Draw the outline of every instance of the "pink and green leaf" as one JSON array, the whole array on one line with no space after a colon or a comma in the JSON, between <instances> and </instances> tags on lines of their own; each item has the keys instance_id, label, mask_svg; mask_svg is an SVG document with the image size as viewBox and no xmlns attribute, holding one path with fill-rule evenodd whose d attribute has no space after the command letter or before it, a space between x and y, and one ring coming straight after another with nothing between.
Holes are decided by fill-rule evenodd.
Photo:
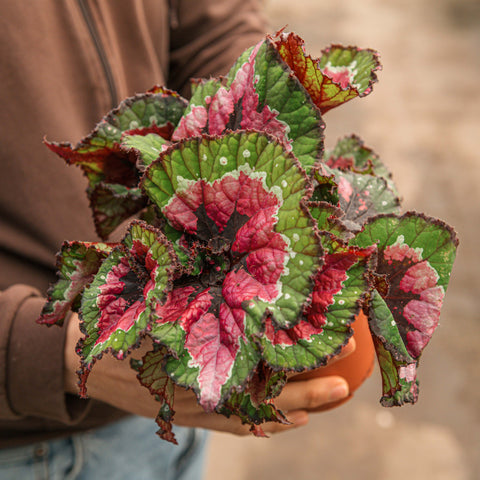
<instances>
[{"instance_id":1,"label":"pink and green leaf","mask_svg":"<svg viewBox=\"0 0 480 480\"><path fill-rule=\"evenodd\" d=\"M58 278L57 282L50 287L47 293L47 302L44 306L37 322L42 324L53 325L63 325L66 316L70 310L78 311L84 289L92 282L102 263L113 248L113 244L80 242L64 242L61 250L57 255L56 265Z\"/></svg>"},{"instance_id":2,"label":"pink and green leaf","mask_svg":"<svg viewBox=\"0 0 480 480\"><path fill-rule=\"evenodd\" d=\"M230 117L234 112L234 107L232 94L226 89L218 79L213 78L208 80L196 80L192 81L192 96L188 105L171 139L177 141L195 136L200 136L205 133L210 134L219 134L224 133Z\"/></svg>"},{"instance_id":3,"label":"pink and green leaf","mask_svg":"<svg viewBox=\"0 0 480 480\"><path fill-rule=\"evenodd\" d=\"M336 249L326 255L324 264L316 276L310 304L305 310L300 323L289 329L275 329L273 323L267 317L265 331L260 341L263 351L263 356L268 365L277 370L301 371L316 368L323 365L345 345L353 332L350 326L359 310L368 287L366 270L373 248L361 249L337 245Z\"/></svg>"},{"instance_id":4,"label":"pink and green leaf","mask_svg":"<svg viewBox=\"0 0 480 480\"><path fill-rule=\"evenodd\" d=\"M303 40L297 34L280 32L271 39L281 57L294 73L323 114L329 110L357 97L362 97L368 95L377 79L375 72L380 68L378 56L373 50L333 45L323 51L320 59L315 59L305 53Z\"/></svg>"},{"instance_id":5,"label":"pink and green leaf","mask_svg":"<svg viewBox=\"0 0 480 480\"><path fill-rule=\"evenodd\" d=\"M440 221L411 211L401 216L381 215L367 221L363 229L352 242L361 247L377 244L378 252L377 265L374 272L377 277L383 279L377 294L381 298L391 314L392 329L385 338L380 340L384 348L392 354L398 350L398 338L402 339L406 352L417 362L438 324L440 312L456 252L458 241L452 228ZM378 320L387 316L377 312L380 301L374 298L369 308L369 319L372 332L375 336ZM408 367L408 377L413 379L416 375L414 367ZM403 401L415 401L416 397L407 396ZM382 369L393 368L391 364L381 365ZM385 355L381 354L378 359L385 362ZM396 328L400 333L393 335ZM394 401L401 401L396 396Z\"/></svg>"},{"instance_id":6,"label":"pink and green leaf","mask_svg":"<svg viewBox=\"0 0 480 480\"><path fill-rule=\"evenodd\" d=\"M381 213L399 213L400 203L396 188L391 180L389 172L372 150L364 146L362 141L357 136L352 136L341 139L332 151L325 155L325 164L321 166L323 170L323 176L317 170L314 175L315 183L315 190L313 198L320 198L328 196L329 180L333 174L335 185L330 188L331 195L329 201L334 204L338 200L338 205L343 211L342 223L346 225L353 231L357 231L368 218Z\"/></svg>"},{"instance_id":7,"label":"pink and green leaf","mask_svg":"<svg viewBox=\"0 0 480 480\"><path fill-rule=\"evenodd\" d=\"M278 325L292 326L296 323L311 286L311 278L321 262L321 246L312 221L302 205L310 183L294 158L284 151L283 146L271 137L253 132L238 132L219 137L207 137L188 140L172 147L147 169L143 183L143 188L172 226L204 245L204 249L221 256L230 251L234 263L247 274L250 283L246 287L257 290L257 295L249 302L249 313L261 319L267 308Z\"/></svg>"},{"instance_id":8,"label":"pink and green leaf","mask_svg":"<svg viewBox=\"0 0 480 480\"><path fill-rule=\"evenodd\" d=\"M69 143L44 142L50 149L71 164L80 166L87 177L89 182L87 191L94 214L95 222L100 236L105 239L110 227L103 223L118 224L127 219L130 215L117 217L111 220L108 212L102 211L102 205L96 206L97 199L101 198L103 203L124 201L129 205L125 207L129 214L131 203L131 195L118 199L113 192L111 200L106 200L106 193L120 185L130 189L137 187L140 175L137 165L137 156L135 152L122 149L121 145L122 135L126 134L139 136L150 134L155 134L169 140L174 129L181 117L186 105L186 101L176 94L164 89L157 93L147 93L126 99L115 109L105 116L92 132L75 146ZM101 195L95 193L95 189L99 184L103 184L103 191Z\"/></svg>"},{"instance_id":9,"label":"pink and green leaf","mask_svg":"<svg viewBox=\"0 0 480 480\"><path fill-rule=\"evenodd\" d=\"M156 308L157 324L153 326L150 336L167 346L172 355L166 361L166 371L177 384L194 390L202 406L208 411L214 411L222 404L232 388L244 385L253 372L261 356L253 343L246 340L250 329L258 330L245 315L240 306L224 300L221 296L221 289L212 287L203 290L192 287L180 287L170 293L166 303Z\"/></svg>"},{"instance_id":10,"label":"pink and green leaf","mask_svg":"<svg viewBox=\"0 0 480 480\"><path fill-rule=\"evenodd\" d=\"M84 386L86 378L95 360L108 351L112 353L116 358L121 359L137 344L147 329L151 312L159 302L163 301L172 284L176 261L176 257L170 244L159 230L140 222L133 222L121 245L115 248L103 263L90 286L84 292L80 311L81 315L81 328L86 336L79 343L78 350L82 357L82 371L81 378Z\"/></svg>"},{"instance_id":11,"label":"pink and green leaf","mask_svg":"<svg viewBox=\"0 0 480 480\"><path fill-rule=\"evenodd\" d=\"M325 163L329 168L337 170L348 171L359 174L367 174L383 178L387 183L389 187L396 196L399 195L396 187L392 179L392 175L388 169L373 150L365 146L363 141L355 135L342 138L338 141L333 150L326 152L324 156ZM380 212L384 214L389 212Z\"/></svg>"},{"instance_id":12,"label":"pink and green leaf","mask_svg":"<svg viewBox=\"0 0 480 480\"><path fill-rule=\"evenodd\" d=\"M205 137L186 140L168 149L147 169L142 185L171 226L182 233L195 250L205 253L200 275L185 277L169 294L166 302L155 309L156 320L150 335L169 349L171 354L166 363L167 372L178 384L193 389L198 395L200 404L209 411L220 408L233 390L240 388L251 378L260 359L260 352L253 339L261 334L263 317L268 313L277 323L288 326L298 322L313 281L313 276L322 261L322 249L313 222L302 205L310 187L307 178L294 158L273 138L254 132L238 132L219 137Z\"/></svg>"},{"instance_id":13,"label":"pink and green leaf","mask_svg":"<svg viewBox=\"0 0 480 480\"><path fill-rule=\"evenodd\" d=\"M385 407L400 406L406 403L415 403L418 397L417 362L409 353L406 348L396 323L389 308L379 293L375 289L371 296L369 310L369 324L373 336L374 344L381 371L383 394L380 402Z\"/></svg>"},{"instance_id":14,"label":"pink and green leaf","mask_svg":"<svg viewBox=\"0 0 480 480\"><path fill-rule=\"evenodd\" d=\"M226 86L216 79L194 81L192 99L172 138L176 141L204 134L217 135L223 134L228 130L257 130L274 136L283 143L286 149L292 151L302 164L308 169L316 163L320 158L323 147L323 124L318 110L312 103L308 95L279 57L269 39L243 54L230 72Z\"/></svg>"},{"instance_id":15,"label":"pink and green leaf","mask_svg":"<svg viewBox=\"0 0 480 480\"><path fill-rule=\"evenodd\" d=\"M335 174L335 179L338 185L339 206L345 213L343 220L350 223L350 228L354 231L362 226L367 219L381 213L399 213L400 201L395 192L390 189L385 179L380 177L346 171L331 169Z\"/></svg>"},{"instance_id":16,"label":"pink and green leaf","mask_svg":"<svg viewBox=\"0 0 480 480\"><path fill-rule=\"evenodd\" d=\"M89 180L90 188L102 181L106 183L119 183L126 186L135 186L139 175L136 171L134 156L124 152L120 147L122 135L127 134L156 133L169 141L174 129L181 117L186 105L186 101L177 95L164 92L155 94L148 93L131 97L121 102L119 106L106 115L88 136L81 140L75 147L68 143L46 142L48 147L65 159L70 164L75 164L80 166Z\"/></svg>"},{"instance_id":17,"label":"pink and green leaf","mask_svg":"<svg viewBox=\"0 0 480 480\"><path fill-rule=\"evenodd\" d=\"M82 298L82 304L80 309L81 329L86 336L79 341L76 352L82 357L82 367L79 373L81 382L81 396L86 394L85 382L95 361L110 349L118 359L123 359L128 352L140 339L147 326L148 317L145 313L146 306L141 297L142 291L141 285L131 269L124 248L116 247L104 262L90 287L86 289Z\"/></svg>"},{"instance_id":18,"label":"pink and green leaf","mask_svg":"<svg viewBox=\"0 0 480 480\"><path fill-rule=\"evenodd\" d=\"M268 38L247 51L236 61L228 76L228 86L233 95L235 111L228 124L230 129L250 129L263 131L278 138L285 146L287 150L292 151L304 168L308 171L320 160L323 149L323 135L324 125L319 110L312 102L310 97L298 80L279 56L272 41Z\"/></svg>"},{"instance_id":19,"label":"pink and green leaf","mask_svg":"<svg viewBox=\"0 0 480 480\"><path fill-rule=\"evenodd\" d=\"M220 287L212 287L205 289L201 287L185 286L176 288L170 292L165 303L156 307L155 314L156 322L153 326L150 335L168 348L172 355L167 359L166 371L174 379L175 383L194 390L202 406L209 411L215 410L224 400L231 388L244 384L253 373L260 357L254 344L246 342L247 335L252 328L247 326L248 320L239 305L235 305L221 297Z\"/></svg>"}]
</instances>

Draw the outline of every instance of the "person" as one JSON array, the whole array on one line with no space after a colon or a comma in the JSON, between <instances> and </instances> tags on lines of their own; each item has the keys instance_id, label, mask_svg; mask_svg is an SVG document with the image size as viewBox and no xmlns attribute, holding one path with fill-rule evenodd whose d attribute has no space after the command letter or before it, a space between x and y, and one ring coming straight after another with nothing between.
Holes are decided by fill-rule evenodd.
<instances>
[{"instance_id":1,"label":"person","mask_svg":"<svg viewBox=\"0 0 480 480\"><path fill-rule=\"evenodd\" d=\"M128 363L106 357L97 363L88 382L89 400L77 396L76 374L79 359L73 350L79 337L78 317L72 313L63 328L36 325L49 283L55 281L54 256L64 240L98 241L85 194L86 182L79 169L66 166L42 144L42 138L76 141L85 136L108 110L127 97L161 83L188 96L188 79L226 73L237 56L246 48L256 43L268 30L259 0L199 0L195 1L123 0L108 2L97 0L18 2L1 0L0 37L1 141L0 216L0 478L42 478L189 479L200 478L206 429L244 435L249 430L236 419L206 413L199 407L192 392L177 389L175 402L178 448L154 437L157 402L139 383ZM276 403L293 423L289 426L268 423L264 431L272 433L304 425L308 419L308 410L348 396L348 386L340 376L323 378L288 383Z\"/></svg>"}]
</instances>

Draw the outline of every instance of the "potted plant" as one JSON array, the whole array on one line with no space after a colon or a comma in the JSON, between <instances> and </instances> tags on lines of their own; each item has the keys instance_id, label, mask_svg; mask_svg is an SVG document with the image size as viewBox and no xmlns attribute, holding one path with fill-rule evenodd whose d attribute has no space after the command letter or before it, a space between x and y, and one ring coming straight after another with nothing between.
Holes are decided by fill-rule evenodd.
<instances>
[{"instance_id":1,"label":"potted plant","mask_svg":"<svg viewBox=\"0 0 480 480\"><path fill-rule=\"evenodd\" d=\"M77 349L83 363L79 372L80 395L85 396L88 375L97 360L107 351L121 361L148 335L154 345L141 362L132 362L140 382L159 398L158 426L161 437L174 441L170 426L174 411L173 384L193 390L205 411L238 416L259 435L263 421L288 421L273 402L292 372L315 372L340 352L353 333L352 324L362 310L368 316L368 327L358 347L367 351L367 362L357 386L368 374L373 343L383 378L382 405L389 406L417 401L418 391L415 367L436 326L458 243L453 229L440 221L415 212L400 213L400 199L388 171L376 154L354 135L342 138L331 152L324 152L324 114L343 103L371 92L380 63L373 50L332 45L316 60L305 53L302 40L296 34L279 32L245 51L224 78L193 80L191 101L161 86L128 99L104 117L90 135L76 144L46 142L47 146L70 163L81 167L89 181L87 190L97 231L105 243L65 242L58 256L59 280L51 289L39 323L61 325L69 309L79 312L83 337ZM134 215L120 243L105 242L112 231Z\"/></svg>"}]
</instances>

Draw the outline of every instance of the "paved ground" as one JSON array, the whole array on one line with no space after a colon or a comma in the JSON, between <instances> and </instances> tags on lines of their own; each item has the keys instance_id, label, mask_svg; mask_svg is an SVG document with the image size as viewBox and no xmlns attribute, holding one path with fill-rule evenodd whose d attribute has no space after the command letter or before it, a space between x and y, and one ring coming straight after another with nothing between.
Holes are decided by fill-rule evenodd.
<instances>
[{"instance_id":1,"label":"paved ground","mask_svg":"<svg viewBox=\"0 0 480 480\"><path fill-rule=\"evenodd\" d=\"M387 410L379 406L380 382L378 369L349 404L335 411L315 416L307 427L268 440L251 438L240 439L224 435L213 436L206 476L208 480L292 479L365 480L475 480L480 479L480 312L480 256L478 252L480 228L480 89L480 3L476 0L301 0L268 0L267 6L274 31L286 25L305 39L310 53L317 56L328 43L354 44L379 50L384 68L372 95L362 100L356 100L327 114L327 146L333 144L339 136L355 132L377 151L390 167L404 198L404 209L415 209L440 218L457 227L461 243L439 329L423 356L420 370L421 396L417 405Z\"/></svg>"}]
</instances>

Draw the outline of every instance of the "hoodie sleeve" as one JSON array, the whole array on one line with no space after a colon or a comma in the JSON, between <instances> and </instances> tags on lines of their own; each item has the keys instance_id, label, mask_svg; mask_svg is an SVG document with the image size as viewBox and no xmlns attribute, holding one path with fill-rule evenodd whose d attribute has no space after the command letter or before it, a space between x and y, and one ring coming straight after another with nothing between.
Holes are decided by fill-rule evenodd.
<instances>
[{"instance_id":1,"label":"hoodie sleeve","mask_svg":"<svg viewBox=\"0 0 480 480\"><path fill-rule=\"evenodd\" d=\"M189 79L226 74L237 57L247 48L254 45L270 32L263 9L261 0L197 0L193 2L189 0L171 1L171 40L170 48L171 52L170 69L170 87L185 95L189 93Z\"/></svg>"},{"instance_id":2,"label":"hoodie sleeve","mask_svg":"<svg viewBox=\"0 0 480 480\"><path fill-rule=\"evenodd\" d=\"M81 420L88 410L89 401L65 394L63 382L64 374L64 349L66 330L66 324L61 328L56 326L48 327L36 324L35 320L39 316L45 300L36 289L26 285L15 285L0 293L0 420L14 420L31 416L59 421L65 424L73 424Z\"/></svg>"}]
</instances>

